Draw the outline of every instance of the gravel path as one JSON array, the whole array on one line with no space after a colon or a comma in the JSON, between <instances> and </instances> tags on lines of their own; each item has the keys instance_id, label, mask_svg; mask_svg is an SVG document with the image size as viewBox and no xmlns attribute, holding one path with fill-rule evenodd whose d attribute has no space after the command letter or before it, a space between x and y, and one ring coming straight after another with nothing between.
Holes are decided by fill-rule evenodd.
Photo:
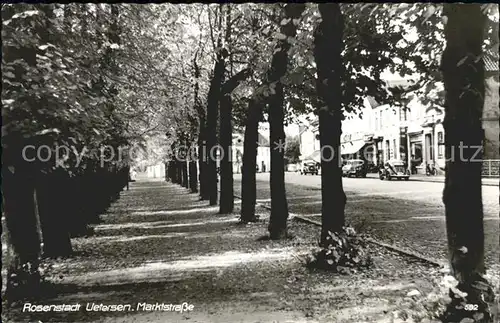
<instances>
[{"instance_id":1,"label":"gravel path","mask_svg":"<svg viewBox=\"0 0 500 323\"><path fill-rule=\"evenodd\" d=\"M304 258L317 244L319 228L307 224L290 221L289 230L295 237L284 241L269 241L258 239L266 234L268 214L265 209L258 209L262 222L246 225L237 224L238 214L218 215L217 208L209 207L184 189L161 181L138 182L131 184L130 191L122 192L121 197L102 217L103 222L95 227L95 236L72 240L78 255L70 259L46 262L47 294L40 300L31 302L39 305L62 304L81 304L81 310L74 312L22 313L23 303L3 310L2 321L85 322L355 322L387 322L392 319L394 310L400 310L409 290L417 289L424 295L432 289L434 280L442 275L435 269L375 246L369 248L375 264L372 269L345 276L305 269ZM154 310L156 303L179 304L185 302L192 305L194 310L184 313ZM88 311L95 304L98 308L100 303L110 305L123 305L125 310L117 312ZM152 311L144 310L151 303Z\"/></svg>"}]
</instances>

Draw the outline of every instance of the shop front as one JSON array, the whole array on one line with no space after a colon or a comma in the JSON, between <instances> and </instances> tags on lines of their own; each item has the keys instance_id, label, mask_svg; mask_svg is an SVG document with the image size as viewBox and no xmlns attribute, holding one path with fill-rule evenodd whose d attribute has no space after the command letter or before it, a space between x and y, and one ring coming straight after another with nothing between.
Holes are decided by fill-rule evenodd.
<instances>
[{"instance_id":1,"label":"shop front","mask_svg":"<svg viewBox=\"0 0 500 323\"><path fill-rule=\"evenodd\" d=\"M422 147L423 135L423 131L421 130L417 132L408 133L408 141L410 146L409 149L409 161L410 167L412 174L422 173L423 171L425 174L425 169L423 165L423 151Z\"/></svg>"},{"instance_id":2,"label":"shop front","mask_svg":"<svg viewBox=\"0 0 500 323\"><path fill-rule=\"evenodd\" d=\"M377 165L378 155L378 150L373 135L357 134L356 135L346 134L342 139L341 147L340 151L343 159L345 160L352 159L359 159L364 160L371 166Z\"/></svg>"}]
</instances>

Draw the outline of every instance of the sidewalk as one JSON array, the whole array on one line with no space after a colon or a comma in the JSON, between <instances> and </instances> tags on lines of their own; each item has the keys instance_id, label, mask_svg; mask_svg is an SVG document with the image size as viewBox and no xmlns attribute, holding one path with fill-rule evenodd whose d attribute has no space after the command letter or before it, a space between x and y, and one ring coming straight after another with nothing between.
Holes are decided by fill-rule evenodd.
<instances>
[{"instance_id":1,"label":"sidewalk","mask_svg":"<svg viewBox=\"0 0 500 323\"><path fill-rule=\"evenodd\" d=\"M282 241L268 241L260 239L267 231L268 212L264 209L257 209L262 222L242 226L238 221L238 208L232 215L218 215L218 207L210 207L185 189L160 180L131 182L130 191L122 192L121 197L102 218L104 222L95 226L95 236L71 240L77 255L71 259L49 261L44 275L51 284L50 293L36 304L81 304L79 312L22 313L22 305L7 311L13 321L41 320L45 321L154 322L390 322L395 312L408 307L406 293L416 289L424 295L432 289L434 278L441 275L437 269L388 251L375 245L369 245L369 252L373 257L375 266L372 270L343 275L306 270L303 259L317 243L320 228L307 224L289 221L289 231L295 238ZM192 311L182 313L158 310L157 304L181 304L185 302L194 306ZM119 312L90 311L85 309L93 305L130 305ZM153 310L143 310L150 303Z\"/></svg>"},{"instance_id":2,"label":"sidewalk","mask_svg":"<svg viewBox=\"0 0 500 323\"><path fill-rule=\"evenodd\" d=\"M445 179L445 176L428 176L420 174L410 175L410 181L414 181L435 182L444 183ZM499 178L487 178L483 177L482 180L482 185L493 186L499 186L500 180ZM366 176L370 178L379 179L378 174L370 173Z\"/></svg>"}]
</instances>

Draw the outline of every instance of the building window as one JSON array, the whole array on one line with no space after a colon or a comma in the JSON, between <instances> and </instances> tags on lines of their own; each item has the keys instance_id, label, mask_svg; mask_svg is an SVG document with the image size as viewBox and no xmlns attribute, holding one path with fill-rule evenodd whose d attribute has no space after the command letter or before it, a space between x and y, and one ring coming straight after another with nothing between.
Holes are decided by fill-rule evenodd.
<instances>
[{"instance_id":1,"label":"building window","mask_svg":"<svg viewBox=\"0 0 500 323\"><path fill-rule=\"evenodd\" d=\"M386 145L385 149L387 156L386 154L387 158L386 158L387 160L391 159L390 145L389 140L386 140Z\"/></svg>"},{"instance_id":2,"label":"building window","mask_svg":"<svg viewBox=\"0 0 500 323\"><path fill-rule=\"evenodd\" d=\"M407 121L407 108L405 107L400 107L400 121Z\"/></svg>"},{"instance_id":3,"label":"building window","mask_svg":"<svg viewBox=\"0 0 500 323\"><path fill-rule=\"evenodd\" d=\"M440 159L444 158L444 150L445 148L444 143L444 139L443 132L439 131L441 132L438 132L438 158Z\"/></svg>"},{"instance_id":4,"label":"building window","mask_svg":"<svg viewBox=\"0 0 500 323\"><path fill-rule=\"evenodd\" d=\"M443 132L441 131L439 132L438 133L438 144L444 144L444 139Z\"/></svg>"},{"instance_id":5,"label":"building window","mask_svg":"<svg viewBox=\"0 0 500 323\"><path fill-rule=\"evenodd\" d=\"M397 149L396 144L396 139L394 139L393 142L393 150L392 154L394 159L398 158L397 157L396 154Z\"/></svg>"}]
</instances>

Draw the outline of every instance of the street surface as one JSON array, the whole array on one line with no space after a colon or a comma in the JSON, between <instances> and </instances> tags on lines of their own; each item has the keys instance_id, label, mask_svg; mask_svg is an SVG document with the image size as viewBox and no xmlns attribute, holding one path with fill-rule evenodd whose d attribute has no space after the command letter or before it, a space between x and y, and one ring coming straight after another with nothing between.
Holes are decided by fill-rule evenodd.
<instances>
[{"instance_id":1,"label":"street surface","mask_svg":"<svg viewBox=\"0 0 500 323\"><path fill-rule=\"evenodd\" d=\"M397 311L412 311L404 295L416 290L425 295L435 289L442 274L437 268L370 243L366 249L372 258L374 266L368 270L353 271L348 275L339 275L322 271L312 271L304 265L306 257L310 254L319 236L320 227L291 220L288 229L294 233L294 239L271 241L262 238L266 235L269 212L262 208L256 209L262 221L246 225L239 223L239 200L235 204L235 212L231 214L218 214L218 206L210 206L196 194L189 194L189 190L160 179L153 180L138 176L138 180L130 184L130 189L120 193L120 198L100 217L103 222L93 226L94 234L71 239L76 256L62 259L44 259L42 266L47 284L42 284L38 305L81 305L77 311L24 312L24 303L20 302L2 312L2 322L105 322L109 323L136 322L187 322L191 323L224 322L389 322ZM268 186L264 180L258 183Z\"/></svg>"},{"instance_id":2,"label":"street surface","mask_svg":"<svg viewBox=\"0 0 500 323\"><path fill-rule=\"evenodd\" d=\"M413 180L407 181L383 181L372 178L343 178L344 188L347 196L346 213L347 221L359 231L365 232L382 241L403 248L410 249L431 258L442 261L446 259L447 251L446 230L444 212L444 207L442 200L443 183ZM320 221L321 207L321 176L309 175L301 175L297 173L286 173L287 195L289 203L289 212L307 216ZM486 259L488 264L498 264L499 254L499 190L498 186L483 185L484 220ZM258 199L265 203L269 203L269 173L257 173ZM241 190L241 175L237 174L235 178L235 193L239 194Z\"/></svg>"}]
</instances>

